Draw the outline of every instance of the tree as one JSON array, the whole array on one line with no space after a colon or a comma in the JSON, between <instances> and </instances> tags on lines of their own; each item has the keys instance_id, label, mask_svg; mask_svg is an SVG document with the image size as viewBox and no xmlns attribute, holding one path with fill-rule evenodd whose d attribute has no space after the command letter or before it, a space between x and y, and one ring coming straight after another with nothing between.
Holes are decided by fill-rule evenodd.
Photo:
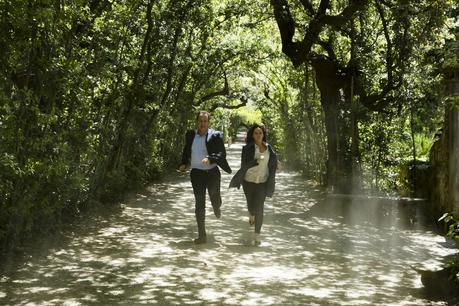
<instances>
[{"instance_id":1,"label":"tree","mask_svg":"<svg viewBox=\"0 0 459 306\"><path fill-rule=\"evenodd\" d=\"M328 157L327 166L328 183L338 192L351 192L349 182L358 179L360 154L358 121L368 112L386 112L400 101L400 89L403 85L404 76L407 71L414 46L418 47L431 39L444 19L444 9L449 1L414 1L406 0L398 2L361 0L345 1L306 1L270 0L281 37L283 53L289 58L295 67L305 64L311 65L315 72L316 82L321 94L321 103L325 118Z\"/></svg>"}]
</instances>

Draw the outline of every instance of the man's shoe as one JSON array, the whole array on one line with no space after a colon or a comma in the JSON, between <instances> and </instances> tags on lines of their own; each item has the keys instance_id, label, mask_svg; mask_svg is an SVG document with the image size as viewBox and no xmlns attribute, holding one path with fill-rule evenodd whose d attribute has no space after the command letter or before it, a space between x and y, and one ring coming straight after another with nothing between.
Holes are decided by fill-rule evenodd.
<instances>
[{"instance_id":1,"label":"man's shoe","mask_svg":"<svg viewBox=\"0 0 459 306\"><path fill-rule=\"evenodd\" d=\"M261 243L260 234L258 233L254 233L253 238L253 245L255 246L259 246Z\"/></svg>"},{"instance_id":2,"label":"man's shoe","mask_svg":"<svg viewBox=\"0 0 459 306\"><path fill-rule=\"evenodd\" d=\"M195 239L194 240L194 244L203 244L207 242L206 236L203 236L199 237Z\"/></svg>"},{"instance_id":3,"label":"man's shoe","mask_svg":"<svg viewBox=\"0 0 459 306\"><path fill-rule=\"evenodd\" d=\"M220 219L221 217L221 209L219 208L214 208L214 213L217 219Z\"/></svg>"}]
</instances>

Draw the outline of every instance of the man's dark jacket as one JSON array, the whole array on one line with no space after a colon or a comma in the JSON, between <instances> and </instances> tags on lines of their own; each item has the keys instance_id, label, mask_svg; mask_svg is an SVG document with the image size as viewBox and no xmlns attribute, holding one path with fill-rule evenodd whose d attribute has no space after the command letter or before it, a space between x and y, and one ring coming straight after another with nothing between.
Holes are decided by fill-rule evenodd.
<instances>
[{"instance_id":1,"label":"man's dark jacket","mask_svg":"<svg viewBox=\"0 0 459 306\"><path fill-rule=\"evenodd\" d=\"M242 147L241 163L241 167L236 173L232 179L230 183L229 187L234 187L239 188L243 181L246 173L248 169L257 165L258 165L257 160L253 157L255 157L255 143L250 143ZM275 187L275 176L277 168L277 157L271 145L267 144L268 149L270 154L268 164L268 168L269 174L267 182L267 189L266 194L268 197L272 197Z\"/></svg>"},{"instance_id":2,"label":"man's dark jacket","mask_svg":"<svg viewBox=\"0 0 459 306\"><path fill-rule=\"evenodd\" d=\"M206 146L208 154L207 158L209 159L210 163L217 163L218 166L227 173L231 173L232 171L226 159L226 152L223 140L222 133L218 131L212 129L208 129L206 136ZM182 155L182 159L181 164L188 165L191 159L191 150L193 141L196 134L196 130L188 130L185 136L185 146Z\"/></svg>"}]
</instances>

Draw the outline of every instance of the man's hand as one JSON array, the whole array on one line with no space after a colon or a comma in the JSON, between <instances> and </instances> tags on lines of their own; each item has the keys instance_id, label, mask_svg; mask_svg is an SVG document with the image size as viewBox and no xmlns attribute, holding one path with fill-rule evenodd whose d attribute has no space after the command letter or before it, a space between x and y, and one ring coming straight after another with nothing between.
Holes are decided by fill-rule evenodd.
<instances>
[{"instance_id":1,"label":"man's hand","mask_svg":"<svg viewBox=\"0 0 459 306\"><path fill-rule=\"evenodd\" d=\"M202 161L203 164L205 165L209 165L210 163L209 159L208 158L204 158Z\"/></svg>"}]
</instances>

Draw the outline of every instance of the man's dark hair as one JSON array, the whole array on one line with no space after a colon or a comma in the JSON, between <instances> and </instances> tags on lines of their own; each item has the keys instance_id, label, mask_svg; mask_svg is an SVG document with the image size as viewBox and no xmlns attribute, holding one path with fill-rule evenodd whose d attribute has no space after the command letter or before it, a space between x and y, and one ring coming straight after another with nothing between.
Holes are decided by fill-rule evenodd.
<instances>
[{"instance_id":1,"label":"man's dark hair","mask_svg":"<svg viewBox=\"0 0 459 306\"><path fill-rule=\"evenodd\" d=\"M247 144L255 142L254 141L253 134L255 129L258 128L260 128L263 132L263 142L266 142L267 133L266 128L264 124L253 124L249 129L247 133L246 140L246 142Z\"/></svg>"},{"instance_id":2,"label":"man's dark hair","mask_svg":"<svg viewBox=\"0 0 459 306\"><path fill-rule=\"evenodd\" d=\"M198 120L200 116L205 115L208 117L208 121L210 121L210 113L206 111L199 111L196 116L196 121Z\"/></svg>"}]
</instances>

